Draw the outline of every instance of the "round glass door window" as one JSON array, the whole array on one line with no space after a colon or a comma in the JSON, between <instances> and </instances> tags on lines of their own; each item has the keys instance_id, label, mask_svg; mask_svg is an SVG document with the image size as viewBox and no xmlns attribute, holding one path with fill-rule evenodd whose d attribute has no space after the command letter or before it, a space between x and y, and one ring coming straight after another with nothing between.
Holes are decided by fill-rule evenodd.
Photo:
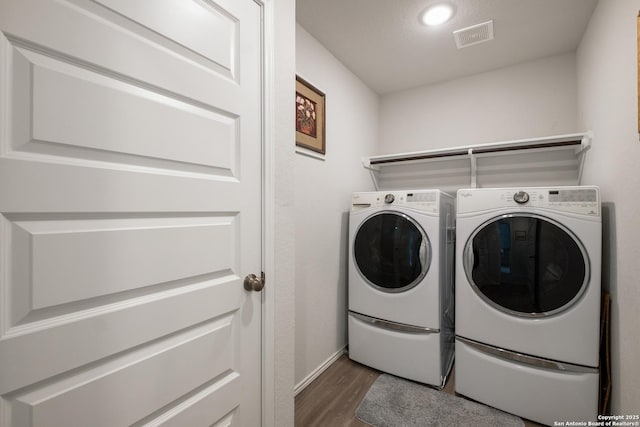
<instances>
[{"instance_id":1,"label":"round glass door window","mask_svg":"<svg viewBox=\"0 0 640 427\"><path fill-rule=\"evenodd\" d=\"M424 277L428 271L431 254L430 243L424 230L410 217L402 213L389 211L372 215L361 224L355 235L354 250L355 263L360 273L370 285L386 292L400 292L408 290L417 285Z\"/></svg>"},{"instance_id":2,"label":"round glass door window","mask_svg":"<svg viewBox=\"0 0 640 427\"><path fill-rule=\"evenodd\" d=\"M586 251L580 242L566 227L550 219L532 214L504 215L490 220L476 229L467 242L464 251L464 266L466 275L474 290L488 303L498 309L512 314L529 317L537 317L555 314L568 308L579 298L587 287L589 276L589 267Z\"/></svg>"}]
</instances>

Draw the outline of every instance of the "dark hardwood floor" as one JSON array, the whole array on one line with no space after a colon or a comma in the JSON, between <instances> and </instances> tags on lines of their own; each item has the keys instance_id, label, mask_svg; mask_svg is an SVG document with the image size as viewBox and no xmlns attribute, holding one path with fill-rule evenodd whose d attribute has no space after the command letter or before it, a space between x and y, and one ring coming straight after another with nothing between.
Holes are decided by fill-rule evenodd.
<instances>
[{"instance_id":1,"label":"dark hardwood floor","mask_svg":"<svg viewBox=\"0 0 640 427\"><path fill-rule=\"evenodd\" d=\"M344 354L301 392L295 397L295 427L328 427L369 426L355 418L355 411L368 390L381 372L352 361Z\"/></svg>"},{"instance_id":2,"label":"dark hardwood floor","mask_svg":"<svg viewBox=\"0 0 640 427\"><path fill-rule=\"evenodd\" d=\"M343 355L301 392L295 397L295 427L365 427L369 425L358 420L355 416L355 412L366 393L381 372L350 360L347 355ZM454 373L451 374L445 386L444 391L450 394L455 394L454 387ZM524 419L525 427L542 427L542 425Z\"/></svg>"}]
</instances>

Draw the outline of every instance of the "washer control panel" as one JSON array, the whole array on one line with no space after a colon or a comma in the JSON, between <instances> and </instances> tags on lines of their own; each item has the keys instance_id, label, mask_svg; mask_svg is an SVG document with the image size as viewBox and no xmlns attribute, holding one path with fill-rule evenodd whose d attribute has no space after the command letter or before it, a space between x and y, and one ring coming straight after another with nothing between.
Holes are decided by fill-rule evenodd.
<instances>
[{"instance_id":1,"label":"washer control panel","mask_svg":"<svg viewBox=\"0 0 640 427\"><path fill-rule=\"evenodd\" d=\"M389 208L398 207L407 207L429 212L437 213L439 208L439 190L419 190L417 191L397 191L375 192L366 192L354 193L352 196L352 211L374 207L379 207L384 206Z\"/></svg>"},{"instance_id":2,"label":"washer control panel","mask_svg":"<svg viewBox=\"0 0 640 427\"><path fill-rule=\"evenodd\" d=\"M457 200L457 213L474 212L510 207L523 208L543 208L593 216L600 216L600 206L599 191L597 187L589 186L581 187L529 188L476 189L459 190Z\"/></svg>"}]
</instances>

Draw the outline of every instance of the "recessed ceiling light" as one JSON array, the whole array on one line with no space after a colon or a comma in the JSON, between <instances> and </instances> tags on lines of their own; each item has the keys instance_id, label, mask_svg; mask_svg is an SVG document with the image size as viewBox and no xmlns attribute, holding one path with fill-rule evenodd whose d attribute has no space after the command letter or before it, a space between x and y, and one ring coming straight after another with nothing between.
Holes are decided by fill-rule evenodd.
<instances>
[{"instance_id":1,"label":"recessed ceiling light","mask_svg":"<svg viewBox=\"0 0 640 427\"><path fill-rule=\"evenodd\" d=\"M434 26L442 24L448 21L453 15L453 8L450 4L442 3L430 7L423 13L421 17L421 21L426 25L430 26Z\"/></svg>"}]
</instances>

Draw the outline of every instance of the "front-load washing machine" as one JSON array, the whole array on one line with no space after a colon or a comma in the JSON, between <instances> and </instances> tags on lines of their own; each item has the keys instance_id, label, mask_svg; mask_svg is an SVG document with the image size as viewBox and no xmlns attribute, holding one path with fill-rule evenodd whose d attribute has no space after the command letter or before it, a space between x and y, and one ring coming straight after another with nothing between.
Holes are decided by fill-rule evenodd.
<instances>
[{"instance_id":1,"label":"front-load washing machine","mask_svg":"<svg viewBox=\"0 0 640 427\"><path fill-rule=\"evenodd\" d=\"M353 193L349 225L349 260L348 303L349 355L351 359L391 374L442 388L453 363L454 337L453 256L455 233L455 210L453 197L438 190L415 190L411 191L366 192Z\"/></svg>"},{"instance_id":2,"label":"front-load washing machine","mask_svg":"<svg viewBox=\"0 0 640 427\"><path fill-rule=\"evenodd\" d=\"M601 284L601 207L598 187L590 186L574 187L465 189L457 192L456 306L456 392L508 412L548 425L569 420L585 422L595 420L598 406L599 338Z\"/></svg>"}]
</instances>

